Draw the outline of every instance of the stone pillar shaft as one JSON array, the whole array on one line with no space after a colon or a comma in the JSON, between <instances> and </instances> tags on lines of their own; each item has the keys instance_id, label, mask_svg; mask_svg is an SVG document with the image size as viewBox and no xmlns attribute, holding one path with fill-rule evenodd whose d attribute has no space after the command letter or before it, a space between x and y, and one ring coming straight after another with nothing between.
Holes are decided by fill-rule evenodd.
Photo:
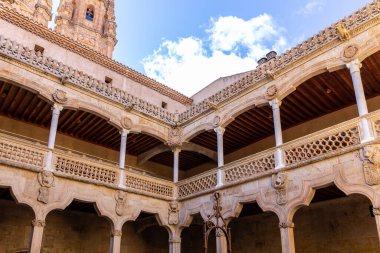
<instances>
[{"instance_id":1,"label":"stone pillar shaft","mask_svg":"<svg viewBox=\"0 0 380 253\"><path fill-rule=\"evenodd\" d=\"M181 251L181 240L169 240L169 253L180 253Z\"/></svg>"},{"instance_id":2,"label":"stone pillar shaft","mask_svg":"<svg viewBox=\"0 0 380 253\"><path fill-rule=\"evenodd\" d=\"M278 147L275 152L275 159L276 169L279 169L284 167L284 158L283 151L280 147L283 143L281 120L280 110L281 102L281 101L277 99L275 99L270 102L270 104L272 107L273 112L274 132L275 137L276 147Z\"/></svg>"},{"instance_id":3,"label":"stone pillar shaft","mask_svg":"<svg viewBox=\"0 0 380 253\"><path fill-rule=\"evenodd\" d=\"M217 181L217 187L219 187L223 185L224 184L223 173L222 169L220 168L224 166L224 152L223 137L225 130L224 128L220 127L214 129L217 135L217 146L218 162Z\"/></svg>"},{"instance_id":4,"label":"stone pillar shaft","mask_svg":"<svg viewBox=\"0 0 380 253\"><path fill-rule=\"evenodd\" d=\"M228 253L228 247L227 240L224 234L220 235L217 235L216 238L216 252L219 253Z\"/></svg>"},{"instance_id":5,"label":"stone pillar shaft","mask_svg":"<svg viewBox=\"0 0 380 253\"><path fill-rule=\"evenodd\" d=\"M120 172L119 183L119 187L124 188L125 188L125 159L126 155L127 139L129 132L129 131L124 129L120 132L121 136L121 140L119 158L119 164Z\"/></svg>"},{"instance_id":6,"label":"stone pillar shaft","mask_svg":"<svg viewBox=\"0 0 380 253\"><path fill-rule=\"evenodd\" d=\"M174 148L173 150L174 158L173 175L173 182L176 183L178 182L179 178L179 154L181 150L178 148Z\"/></svg>"},{"instance_id":7,"label":"stone pillar shaft","mask_svg":"<svg viewBox=\"0 0 380 253\"><path fill-rule=\"evenodd\" d=\"M115 230L112 232L111 249L110 253L120 253L121 251L121 244L122 234L121 230Z\"/></svg>"},{"instance_id":8,"label":"stone pillar shaft","mask_svg":"<svg viewBox=\"0 0 380 253\"><path fill-rule=\"evenodd\" d=\"M281 239L282 249L282 253L295 253L294 233L294 224L292 223L280 223L280 227Z\"/></svg>"},{"instance_id":9,"label":"stone pillar shaft","mask_svg":"<svg viewBox=\"0 0 380 253\"><path fill-rule=\"evenodd\" d=\"M367 119L362 116L364 116L368 114L367 102L366 101L364 89L360 72L361 64L358 59L355 60L347 64L347 68L349 68L351 75L355 93L359 116L363 118L361 118L361 123L362 135L361 142L364 143L373 140L374 138L371 132L370 127L370 126Z\"/></svg>"},{"instance_id":10,"label":"stone pillar shaft","mask_svg":"<svg viewBox=\"0 0 380 253\"><path fill-rule=\"evenodd\" d=\"M33 227L31 243L30 248L30 253L40 253L41 251L42 245L43 235L45 224L45 222L41 220L34 220L32 223Z\"/></svg>"},{"instance_id":11,"label":"stone pillar shaft","mask_svg":"<svg viewBox=\"0 0 380 253\"><path fill-rule=\"evenodd\" d=\"M50 171L52 170L53 152L55 145L57 131L59 118L60 112L62 111L63 107L59 105L55 104L52 107L52 116L50 128L49 132L48 147L48 151L46 159L46 165L45 169Z\"/></svg>"},{"instance_id":12,"label":"stone pillar shaft","mask_svg":"<svg viewBox=\"0 0 380 253\"><path fill-rule=\"evenodd\" d=\"M380 242L380 208L373 208L373 213L375 216L377 228L378 234L378 238Z\"/></svg>"}]
</instances>

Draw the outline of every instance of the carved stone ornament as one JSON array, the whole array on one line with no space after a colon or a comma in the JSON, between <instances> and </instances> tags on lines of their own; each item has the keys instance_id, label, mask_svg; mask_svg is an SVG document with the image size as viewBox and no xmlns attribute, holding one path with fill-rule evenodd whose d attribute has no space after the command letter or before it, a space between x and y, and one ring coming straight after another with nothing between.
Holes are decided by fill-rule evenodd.
<instances>
[{"instance_id":1,"label":"carved stone ornament","mask_svg":"<svg viewBox=\"0 0 380 253\"><path fill-rule=\"evenodd\" d=\"M360 47L352 44L345 47L343 51L343 57L345 60L346 61L350 61L355 58L360 54Z\"/></svg>"},{"instance_id":2,"label":"carved stone ornament","mask_svg":"<svg viewBox=\"0 0 380 253\"><path fill-rule=\"evenodd\" d=\"M67 102L68 101L67 94L67 93L61 90L57 90L53 93L52 97L53 95L53 100L58 103L61 104L63 104Z\"/></svg>"},{"instance_id":3,"label":"carved stone ornament","mask_svg":"<svg viewBox=\"0 0 380 253\"><path fill-rule=\"evenodd\" d=\"M121 125L124 129L129 130L131 129L133 124L131 119L127 117L123 117L125 118L122 118L121 123Z\"/></svg>"},{"instance_id":4,"label":"carved stone ornament","mask_svg":"<svg viewBox=\"0 0 380 253\"><path fill-rule=\"evenodd\" d=\"M293 222L280 222L279 224L279 228L285 229L290 228L294 228L295 226Z\"/></svg>"},{"instance_id":5,"label":"carved stone ornament","mask_svg":"<svg viewBox=\"0 0 380 253\"><path fill-rule=\"evenodd\" d=\"M363 170L366 183L371 186L378 185L380 185L380 146L365 146L360 154L360 157L363 163Z\"/></svg>"},{"instance_id":6,"label":"carved stone ornament","mask_svg":"<svg viewBox=\"0 0 380 253\"><path fill-rule=\"evenodd\" d=\"M38 220L36 219L32 221L32 225L35 227L45 227L46 225L45 221L43 220Z\"/></svg>"},{"instance_id":7,"label":"carved stone ornament","mask_svg":"<svg viewBox=\"0 0 380 253\"><path fill-rule=\"evenodd\" d=\"M278 93L278 89L277 89L276 85L272 85L268 87L266 91L265 97L269 100L274 98L277 94Z\"/></svg>"},{"instance_id":8,"label":"carved stone ornament","mask_svg":"<svg viewBox=\"0 0 380 253\"><path fill-rule=\"evenodd\" d=\"M349 40L351 37L351 36L346 26L343 22L339 22L336 26L337 31L339 36L339 39L343 41Z\"/></svg>"},{"instance_id":9,"label":"carved stone ornament","mask_svg":"<svg viewBox=\"0 0 380 253\"><path fill-rule=\"evenodd\" d=\"M183 129L180 127L174 127L169 130L169 137L167 143L168 146L173 147L181 147L183 142L183 138L182 133L183 135Z\"/></svg>"},{"instance_id":10,"label":"carved stone ornament","mask_svg":"<svg viewBox=\"0 0 380 253\"><path fill-rule=\"evenodd\" d=\"M213 128L215 128L219 126L221 122L221 117L219 116L215 116L212 122L212 123Z\"/></svg>"},{"instance_id":11,"label":"carved stone ornament","mask_svg":"<svg viewBox=\"0 0 380 253\"><path fill-rule=\"evenodd\" d=\"M40 202L46 204L49 202L50 190L51 187L53 187L54 181L54 175L52 172L48 171L42 171L42 172L38 174L38 181L41 186L39 189L39 193L37 199Z\"/></svg>"},{"instance_id":12,"label":"carved stone ornament","mask_svg":"<svg viewBox=\"0 0 380 253\"><path fill-rule=\"evenodd\" d=\"M278 205L285 205L287 202L287 192L288 178L287 174L283 173L279 173L275 175L272 175L272 186L276 191L277 196L277 200L276 200Z\"/></svg>"},{"instance_id":13,"label":"carved stone ornament","mask_svg":"<svg viewBox=\"0 0 380 253\"><path fill-rule=\"evenodd\" d=\"M121 237L122 235L122 231L120 230L115 230L112 232L112 236L117 237Z\"/></svg>"},{"instance_id":14,"label":"carved stone ornament","mask_svg":"<svg viewBox=\"0 0 380 253\"><path fill-rule=\"evenodd\" d=\"M122 216L127 207L127 193L122 191L117 191L115 195L116 204L115 211L118 216Z\"/></svg>"},{"instance_id":15,"label":"carved stone ornament","mask_svg":"<svg viewBox=\"0 0 380 253\"><path fill-rule=\"evenodd\" d=\"M373 215L378 216L380 216L380 208L374 208L372 209Z\"/></svg>"},{"instance_id":16,"label":"carved stone ornament","mask_svg":"<svg viewBox=\"0 0 380 253\"><path fill-rule=\"evenodd\" d=\"M177 225L179 222L179 209L178 202L174 201L173 201L169 203L169 209L168 224L171 225Z\"/></svg>"}]
</instances>

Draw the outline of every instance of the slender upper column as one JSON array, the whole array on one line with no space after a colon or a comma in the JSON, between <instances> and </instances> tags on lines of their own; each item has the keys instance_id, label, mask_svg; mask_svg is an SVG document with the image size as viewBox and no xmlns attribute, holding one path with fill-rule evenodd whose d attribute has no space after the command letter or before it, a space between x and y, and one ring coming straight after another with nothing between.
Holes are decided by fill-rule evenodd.
<instances>
[{"instance_id":1,"label":"slender upper column","mask_svg":"<svg viewBox=\"0 0 380 253\"><path fill-rule=\"evenodd\" d=\"M294 223L280 223L279 226L281 235L282 253L295 253L294 233Z\"/></svg>"},{"instance_id":2,"label":"slender upper column","mask_svg":"<svg viewBox=\"0 0 380 253\"><path fill-rule=\"evenodd\" d=\"M126 153L127 141L127 137L130 131L125 129L124 129L120 131L121 137L120 151L119 156L119 160L120 176L119 187L124 188L125 188L125 161Z\"/></svg>"},{"instance_id":3,"label":"slender upper column","mask_svg":"<svg viewBox=\"0 0 380 253\"><path fill-rule=\"evenodd\" d=\"M217 187L219 187L223 185L223 173L221 169L222 166L224 166L224 153L223 136L226 128L218 127L213 130L216 132L217 136L217 144L218 162L217 181Z\"/></svg>"},{"instance_id":4,"label":"slender upper column","mask_svg":"<svg viewBox=\"0 0 380 253\"><path fill-rule=\"evenodd\" d=\"M281 120L281 118L280 111L281 101L277 98L269 102L272 108L273 112L274 131L276 146L277 147L281 146L283 143ZM284 163L283 152L280 148L277 148L275 154L276 169L279 169L285 167Z\"/></svg>"},{"instance_id":5,"label":"slender upper column","mask_svg":"<svg viewBox=\"0 0 380 253\"><path fill-rule=\"evenodd\" d=\"M181 251L181 239L179 238L175 238L177 239L170 239L169 242L169 253L180 253Z\"/></svg>"},{"instance_id":6,"label":"slender upper column","mask_svg":"<svg viewBox=\"0 0 380 253\"><path fill-rule=\"evenodd\" d=\"M30 248L30 253L39 253L41 252L43 236L44 229L45 225L45 221L43 220L33 220L32 224L33 226L32 236Z\"/></svg>"},{"instance_id":7,"label":"slender upper column","mask_svg":"<svg viewBox=\"0 0 380 253\"><path fill-rule=\"evenodd\" d=\"M362 80L360 72L360 69L362 65L357 58L351 62L347 64L347 68L349 68L351 75L355 92L355 94L359 115L361 118L362 116L361 121L362 135L361 142L364 143L373 140L374 138L369 125L368 121L364 116L368 114L368 110Z\"/></svg>"},{"instance_id":8,"label":"slender upper column","mask_svg":"<svg viewBox=\"0 0 380 253\"><path fill-rule=\"evenodd\" d=\"M228 253L228 247L227 240L226 236L222 233L218 234L218 232L216 232L216 252L219 253Z\"/></svg>"},{"instance_id":9,"label":"slender upper column","mask_svg":"<svg viewBox=\"0 0 380 253\"><path fill-rule=\"evenodd\" d=\"M114 230L112 231L111 246L111 253L120 253L121 251L121 247L122 231L120 230Z\"/></svg>"},{"instance_id":10,"label":"slender upper column","mask_svg":"<svg viewBox=\"0 0 380 253\"><path fill-rule=\"evenodd\" d=\"M172 151L173 151L174 157L173 175L173 182L176 183L178 182L179 178L179 154L181 150L179 147L174 147Z\"/></svg>"},{"instance_id":11,"label":"slender upper column","mask_svg":"<svg viewBox=\"0 0 380 253\"><path fill-rule=\"evenodd\" d=\"M48 143L48 148L49 150L47 154L46 165L45 169L51 171L52 169L52 151L54 150L56 138L57 131L59 118L60 112L61 112L63 108L61 105L55 104L52 107L52 117L50 127Z\"/></svg>"}]
</instances>

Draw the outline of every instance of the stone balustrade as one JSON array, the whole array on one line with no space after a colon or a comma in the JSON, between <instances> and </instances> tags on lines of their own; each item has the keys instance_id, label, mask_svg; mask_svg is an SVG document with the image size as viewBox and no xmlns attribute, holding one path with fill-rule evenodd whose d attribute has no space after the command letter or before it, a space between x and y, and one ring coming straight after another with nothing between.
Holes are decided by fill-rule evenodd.
<instances>
[{"instance_id":1,"label":"stone balustrade","mask_svg":"<svg viewBox=\"0 0 380 253\"><path fill-rule=\"evenodd\" d=\"M187 197L192 195L204 193L209 191L215 189L215 188L217 184L217 173L216 169L209 171L182 181L181 181L177 184L178 188L178 197L181 198Z\"/></svg>"}]
</instances>

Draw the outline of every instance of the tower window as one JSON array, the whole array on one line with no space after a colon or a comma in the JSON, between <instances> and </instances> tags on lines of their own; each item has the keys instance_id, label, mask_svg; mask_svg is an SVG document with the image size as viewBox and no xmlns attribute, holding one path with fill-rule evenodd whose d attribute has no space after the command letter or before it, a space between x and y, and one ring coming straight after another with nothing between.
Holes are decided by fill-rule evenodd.
<instances>
[{"instance_id":1,"label":"tower window","mask_svg":"<svg viewBox=\"0 0 380 253\"><path fill-rule=\"evenodd\" d=\"M94 9L92 7L88 7L86 11L86 19L90 21L93 21L94 19Z\"/></svg>"}]
</instances>

